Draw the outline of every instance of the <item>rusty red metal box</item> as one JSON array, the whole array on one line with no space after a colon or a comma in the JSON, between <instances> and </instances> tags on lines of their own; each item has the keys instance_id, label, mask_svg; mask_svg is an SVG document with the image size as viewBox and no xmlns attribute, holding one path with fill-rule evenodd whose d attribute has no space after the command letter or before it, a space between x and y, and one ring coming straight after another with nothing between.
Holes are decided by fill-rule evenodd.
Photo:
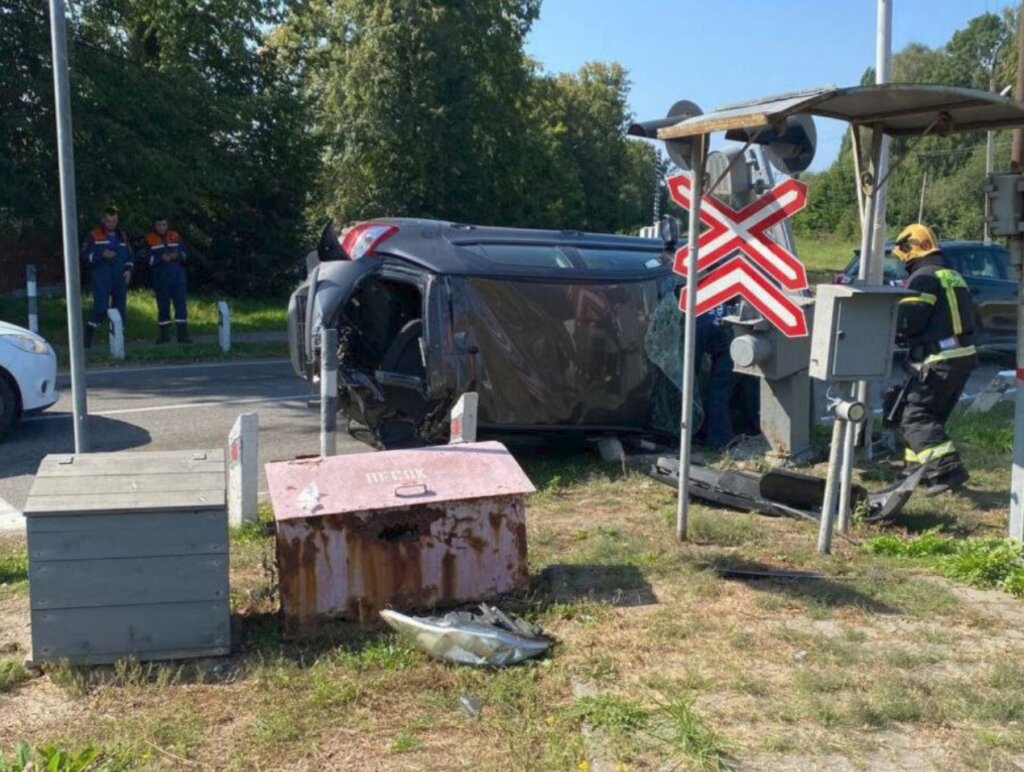
<instances>
[{"instance_id":1,"label":"rusty red metal box","mask_svg":"<svg viewBox=\"0 0 1024 772\"><path fill-rule=\"evenodd\" d=\"M378 610L389 607L407 611L487 599L525 584L528 575L524 496L535 489L508 450L498 442L479 442L409 450L378 452L271 463L265 468L276 522L276 545L284 635L293 636L314 632L320 620L337 617L354 620L374 619Z\"/></svg>"}]
</instances>

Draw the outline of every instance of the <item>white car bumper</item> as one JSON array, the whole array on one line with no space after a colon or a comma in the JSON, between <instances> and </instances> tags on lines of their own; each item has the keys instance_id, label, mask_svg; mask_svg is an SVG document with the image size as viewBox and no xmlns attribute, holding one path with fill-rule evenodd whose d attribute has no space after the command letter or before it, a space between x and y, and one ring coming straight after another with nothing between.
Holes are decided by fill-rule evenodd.
<instances>
[{"instance_id":1,"label":"white car bumper","mask_svg":"<svg viewBox=\"0 0 1024 772\"><path fill-rule=\"evenodd\" d=\"M31 412L41 410L55 403L59 397L56 385L57 359L52 349L46 354L24 353L11 363L12 374L20 390L23 412Z\"/></svg>"}]
</instances>

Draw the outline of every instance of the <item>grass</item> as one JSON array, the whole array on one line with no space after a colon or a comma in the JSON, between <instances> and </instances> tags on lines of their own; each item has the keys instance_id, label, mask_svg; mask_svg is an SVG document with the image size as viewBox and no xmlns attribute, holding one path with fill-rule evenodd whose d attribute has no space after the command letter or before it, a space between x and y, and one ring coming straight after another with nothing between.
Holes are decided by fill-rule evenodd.
<instances>
[{"instance_id":1,"label":"grass","mask_svg":"<svg viewBox=\"0 0 1024 772\"><path fill-rule=\"evenodd\" d=\"M1024 549L1020 543L1005 539L972 537L965 539L956 539L942 535L935 531L929 531L917 537L905 539L893 534L884 534L867 540L863 547L868 553L915 560L922 565L936 568L949 578L980 588L999 588L1017 597L1024 597Z\"/></svg>"},{"instance_id":2,"label":"grass","mask_svg":"<svg viewBox=\"0 0 1024 772\"><path fill-rule=\"evenodd\" d=\"M337 622L310 641L280 641L273 541L260 524L231 532L231 587L238 654L211 662L152 664L125 661L109 668L50 667L47 681L31 681L15 662L0 666L0 756L22 739L36 748L97 749L97 768L192 766L234 769L387 767L516 769L677 768L681 769L859 767L893 768L910 761L935 768L1014 768L1024 750L1019 729L1024 713L1024 643L1018 634L1021 603L1007 594L978 606L942 579L944 573L969 581L995 581L1016 553L1002 544L1010 460L995 431L1007 416L999 414L955 419L951 426L973 473L969 497L914 498L902 522L885 529L856 523L853 536L868 547L837 541L833 556L817 555L813 523L730 512L693 504L689 543L674 540L675 491L646 477L578 455L522 454L523 464L539 489L527 504L530 583L498 604L541 624L556 642L546 658L495 670L450 666L434 660L384 629ZM739 580L722 576L728 566L796 569L823 574L813 581ZM0 640L25 626L26 598L0 595ZM11 541L0 548L0 567L18 584L24 584L24 542Z\"/></svg>"},{"instance_id":3,"label":"grass","mask_svg":"<svg viewBox=\"0 0 1024 772\"><path fill-rule=\"evenodd\" d=\"M796 236L797 254L807 269L811 284L831 282L833 274L844 269L852 258L854 250L860 245L849 240L820 237Z\"/></svg>"},{"instance_id":4,"label":"grass","mask_svg":"<svg viewBox=\"0 0 1024 772\"><path fill-rule=\"evenodd\" d=\"M126 305L127 319L125 334L126 360L112 361L106 351L104 327L97 336L97 341L87 355L88 365L128 364L203 361L241 357L280 356L288 352L284 341L233 341L231 354L223 354L216 342L198 342L184 347L173 343L161 346L154 345L157 332L156 305L152 290L134 289L129 291ZM285 332L287 300L279 298L228 298L231 311L232 334ZM54 347L62 366L67 366L67 320L66 301L63 297L39 298L40 332ZM188 299L189 325L191 337L216 336L218 331L217 297L193 296ZM22 298L0 297L0 320L27 326L27 301ZM84 314L92 307L91 293L85 292L82 299Z\"/></svg>"},{"instance_id":5,"label":"grass","mask_svg":"<svg viewBox=\"0 0 1024 772\"><path fill-rule=\"evenodd\" d=\"M15 541L6 541L0 544L0 600L10 596L22 594L28 588L28 564L27 551L24 547L23 542Z\"/></svg>"}]
</instances>

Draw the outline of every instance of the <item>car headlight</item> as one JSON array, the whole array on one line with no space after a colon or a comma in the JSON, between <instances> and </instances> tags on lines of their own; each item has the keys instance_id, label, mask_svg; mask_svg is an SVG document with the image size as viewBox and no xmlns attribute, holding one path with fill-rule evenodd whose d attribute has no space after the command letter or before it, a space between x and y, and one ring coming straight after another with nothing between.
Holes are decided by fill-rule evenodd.
<instances>
[{"instance_id":1,"label":"car headlight","mask_svg":"<svg viewBox=\"0 0 1024 772\"><path fill-rule=\"evenodd\" d=\"M41 355L48 354L50 349L46 342L38 338L32 336L19 334L0 334L0 340L4 341L26 352Z\"/></svg>"}]
</instances>

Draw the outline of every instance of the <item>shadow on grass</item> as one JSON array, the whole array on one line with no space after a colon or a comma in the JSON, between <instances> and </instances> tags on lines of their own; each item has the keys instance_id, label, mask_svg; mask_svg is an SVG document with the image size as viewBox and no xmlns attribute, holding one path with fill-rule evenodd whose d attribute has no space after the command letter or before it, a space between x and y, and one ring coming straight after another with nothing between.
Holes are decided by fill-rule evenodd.
<instances>
[{"instance_id":1,"label":"shadow on grass","mask_svg":"<svg viewBox=\"0 0 1024 772\"><path fill-rule=\"evenodd\" d=\"M936 529L955 535L967 535L971 530L952 513L931 511L923 513L915 513L901 512L884 525L904 530L909 534L917 534Z\"/></svg>"},{"instance_id":2,"label":"shadow on grass","mask_svg":"<svg viewBox=\"0 0 1024 772\"><path fill-rule=\"evenodd\" d=\"M537 593L536 598L542 605L573 603L584 601L602 603L618 607L631 607L657 604L658 600L652 588L639 568L633 565L588 565L556 564L547 566L533 582L533 588Z\"/></svg>"},{"instance_id":3,"label":"shadow on grass","mask_svg":"<svg viewBox=\"0 0 1024 772\"><path fill-rule=\"evenodd\" d=\"M782 595L804 604L837 608L842 607L858 608L874 614L899 615L901 610L885 603L845 582L826 577L812 577L791 579L729 576L728 570L744 570L754 572L772 572L780 569L759 562L742 560L730 555L717 555L709 558L705 564L707 568L719 574L725 580L740 582L755 590L776 595Z\"/></svg>"}]
</instances>

